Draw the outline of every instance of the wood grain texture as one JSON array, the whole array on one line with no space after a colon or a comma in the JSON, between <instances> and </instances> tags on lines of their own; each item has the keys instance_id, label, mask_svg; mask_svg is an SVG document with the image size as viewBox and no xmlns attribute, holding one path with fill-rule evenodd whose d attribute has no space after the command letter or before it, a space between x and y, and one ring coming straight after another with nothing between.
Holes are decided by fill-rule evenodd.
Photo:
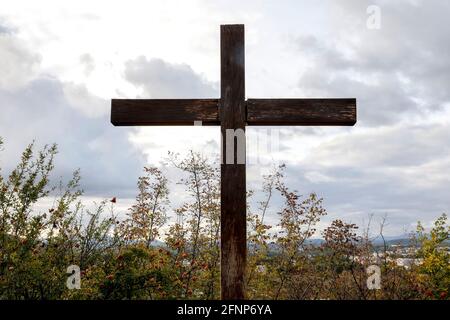
<instances>
[{"instance_id":1,"label":"wood grain texture","mask_svg":"<svg viewBox=\"0 0 450 320\"><path fill-rule=\"evenodd\" d=\"M111 121L114 126L138 126L159 125L163 126L168 125L194 125L194 121L202 121L202 125L219 125L218 103L218 99L113 99L111 103Z\"/></svg>"},{"instance_id":2,"label":"wood grain texture","mask_svg":"<svg viewBox=\"0 0 450 320\"><path fill-rule=\"evenodd\" d=\"M245 284L244 279L246 264L247 245L246 240L246 165L236 163L237 152L236 143L234 147L234 164L226 164L226 148L227 142L225 131L229 129L240 129L245 130L245 90L244 25L221 25L221 98L219 107L222 137L221 193L221 297L225 300L245 299Z\"/></svg>"},{"instance_id":3,"label":"wood grain texture","mask_svg":"<svg viewBox=\"0 0 450 320\"><path fill-rule=\"evenodd\" d=\"M247 123L250 125L287 125L292 126L296 125L341 126L353 126L356 122L356 99L350 98L344 98L340 99L247 99Z\"/></svg>"}]
</instances>

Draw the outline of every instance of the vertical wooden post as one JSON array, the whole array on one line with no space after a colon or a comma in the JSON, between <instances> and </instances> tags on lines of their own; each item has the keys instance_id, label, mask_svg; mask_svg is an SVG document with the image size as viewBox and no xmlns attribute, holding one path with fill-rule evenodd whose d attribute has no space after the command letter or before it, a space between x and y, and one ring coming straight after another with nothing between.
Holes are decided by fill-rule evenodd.
<instances>
[{"instance_id":1,"label":"vertical wooden post","mask_svg":"<svg viewBox=\"0 0 450 320\"><path fill-rule=\"evenodd\" d=\"M245 163L237 163L238 148L245 150L245 138L243 147L236 144L241 139L236 139L232 135L234 141L230 141L230 134L227 141L227 130L242 130L241 133L245 131L246 114L245 107L245 78L244 25L221 25L221 86L220 115L222 142L221 187L221 297L226 300L235 299L244 299L244 277L246 265L247 244L246 239L246 169ZM234 163L227 163L226 149L229 143L234 143Z\"/></svg>"}]
</instances>

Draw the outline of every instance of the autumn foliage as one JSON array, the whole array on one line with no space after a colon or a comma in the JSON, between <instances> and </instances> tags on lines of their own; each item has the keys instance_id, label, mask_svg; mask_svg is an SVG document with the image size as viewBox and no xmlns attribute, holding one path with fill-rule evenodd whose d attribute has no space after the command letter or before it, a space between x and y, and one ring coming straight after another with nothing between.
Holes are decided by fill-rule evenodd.
<instances>
[{"instance_id":1,"label":"autumn foliage","mask_svg":"<svg viewBox=\"0 0 450 320\"><path fill-rule=\"evenodd\" d=\"M0 174L0 299L220 299L220 171L199 154L192 152L185 159L169 153L168 163L180 172L178 183L182 185L189 198L175 208L170 201L169 182L161 168L147 167L137 182L138 191L134 205L125 213L114 211L119 199L115 198L96 204L94 208L81 203L80 173L76 170L71 181L51 188L49 177L54 167L54 158L57 152L56 146L49 146L36 153L32 143L23 153L19 164L10 174ZM250 190L248 194L248 263L246 277L247 297L251 299L448 299L450 284L449 252L446 248L450 230L446 215L439 217L429 233L419 222L416 232L411 235L410 248L418 262L407 267L396 264L400 253L386 242L375 246L367 230L361 230L354 224L336 220L323 230L318 232L318 224L327 213L321 198L314 193L303 197L295 190L291 190L285 183L284 166L279 166L265 177L260 191ZM69 290L66 286L68 265L78 265L81 271L81 289ZM373 291L367 285L367 267L375 263L381 269L381 288ZM44 199L54 199L53 205L44 211L36 209L38 202ZM269 214L279 216L275 226L268 223ZM281 200L281 206L274 209L272 200L276 197ZM321 235L322 241L316 244L312 239L316 235Z\"/></svg>"}]
</instances>

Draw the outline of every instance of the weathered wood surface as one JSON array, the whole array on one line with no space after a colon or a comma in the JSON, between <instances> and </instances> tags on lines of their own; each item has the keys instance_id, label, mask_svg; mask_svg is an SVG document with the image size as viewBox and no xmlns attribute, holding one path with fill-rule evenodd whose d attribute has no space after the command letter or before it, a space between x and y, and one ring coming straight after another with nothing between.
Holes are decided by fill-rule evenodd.
<instances>
[{"instance_id":1,"label":"weathered wood surface","mask_svg":"<svg viewBox=\"0 0 450 320\"><path fill-rule=\"evenodd\" d=\"M237 163L237 142L234 147L234 164L226 164L226 129L245 129L246 118L245 103L245 92L244 25L221 25L221 87L220 116L222 139L221 192L221 295L223 300L238 299L244 299L245 286L244 281L247 249L246 236L246 165Z\"/></svg>"},{"instance_id":2,"label":"weathered wood surface","mask_svg":"<svg viewBox=\"0 0 450 320\"><path fill-rule=\"evenodd\" d=\"M247 99L247 121L248 125L298 125L343 126L353 126L356 122L356 99L341 98L343 99Z\"/></svg>"},{"instance_id":3,"label":"weathered wood surface","mask_svg":"<svg viewBox=\"0 0 450 320\"><path fill-rule=\"evenodd\" d=\"M218 99L113 99L111 105L111 121L114 126L138 126L159 125L163 126L168 125L194 125L194 121L202 121L202 125L219 125Z\"/></svg>"}]
</instances>

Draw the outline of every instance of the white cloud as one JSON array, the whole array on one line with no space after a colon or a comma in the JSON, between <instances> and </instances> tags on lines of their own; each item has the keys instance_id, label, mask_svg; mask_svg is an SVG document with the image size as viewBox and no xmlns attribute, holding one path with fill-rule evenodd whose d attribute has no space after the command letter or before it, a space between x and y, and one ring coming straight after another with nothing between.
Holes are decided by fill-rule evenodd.
<instances>
[{"instance_id":1,"label":"white cloud","mask_svg":"<svg viewBox=\"0 0 450 320\"><path fill-rule=\"evenodd\" d=\"M70 106L77 109L87 116L92 118L107 115L110 111L110 102L95 96L91 94L88 90L85 85L81 84L69 83L63 83L63 91L68 101Z\"/></svg>"},{"instance_id":2,"label":"white cloud","mask_svg":"<svg viewBox=\"0 0 450 320\"><path fill-rule=\"evenodd\" d=\"M333 178L316 171L310 171L312 172L308 172L304 175L306 179L310 181L312 183L323 183L335 181Z\"/></svg>"},{"instance_id":3,"label":"white cloud","mask_svg":"<svg viewBox=\"0 0 450 320\"><path fill-rule=\"evenodd\" d=\"M114 195L121 196L133 197L135 190L135 183L144 164L140 151L135 149L128 140L128 135L132 130L114 128L110 123L108 115L94 118L86 116L78 109L73 107L64 93L64 84L56 79L48 78L38 78L15 92L0 90L1 113L0 118L0 134L5 140L4 150L1 154L4 173L8 172L17 163L20 154L27 144L36 139L37 147L54 142L58 144L60 153L56 159L56 166L53 178L57 180L61 177L65 180L69 179L74 169L81 168L84 189L88 195L93 195L109 197Z\"/></svg>"},{"instance_id":4,"label":"white cloud","mask_svg":"<svg viewBox=\"0 0 450 320\"><path fill-rule=\"evenodd\" d=\"M193 69L187 64L170 64L161 59L152 59L148 60L143 55L133 60L130 60L125 63L125 78L132 83L143 90L143 97L156 98L213 98L218 97L218 90L216 85L207 81L202 75L195 73Z\"/></svg>"},{"instance_id":5,"label":"white cloud","mask_svg":"<svg viewBox=\"0 0 450 320\"><path fill-rule=\"evenodd\" d=\"M85 53L80 56L80 62L83 66L84 64L84 74L87 76L89 76L95 68L95 62L93 57L88 53Z\"/></svg>"},{"instance_id":6,"label":"white cloud","mask_svg":"<svg viewBox=\"0 0 450 320\"><path fill-rule=\"evenodd\" d=\"M19 88L35 77L37 64L39 64L40 58L39 54L33 54L26 46L23 41L19 40L12 32L6 32L9 29L2 28L5 32L0 32L0 88L8 90L13 90Z\"/></svg>"}]
</instances>

